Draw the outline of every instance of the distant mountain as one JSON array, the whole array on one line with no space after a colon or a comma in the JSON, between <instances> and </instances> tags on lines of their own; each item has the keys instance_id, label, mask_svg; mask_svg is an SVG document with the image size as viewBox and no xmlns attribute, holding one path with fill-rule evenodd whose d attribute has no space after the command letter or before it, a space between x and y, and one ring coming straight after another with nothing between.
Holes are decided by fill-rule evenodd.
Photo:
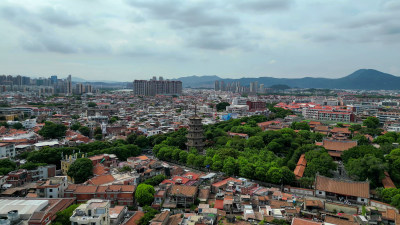
<instances>
[{"instance_id":1,"label":"distant mountain","mask_svg":"<svg viewBox=\"0 0 400 225\"><path fill-rule=\"evenodd\" d=\"M263 84L267 87L275 85L286 85L291 87L308 88L317 88L340 89L349 89L372 90L400 90L400 77L378 71L371 69L360 69L349 75L344 77L335 79L306 77L302 78L279 78L267 77L251 78L229 79L223 79L216 76L194 76L179 78L177 79L182 81L184 87L207 87L205 88L213 87L215 80L222 80L226 83L235 82L240 82L242 86L248 86L252 82L256 81L260 84Z\"/></svg>"},{"instance_id":2,"label":"distant mountain","mask_svg":"<svg viewBox=\"0 0 400 225\"><path fill-rule=\"evenodd\" d=\"M174 80L178 80L182 81L183 85L183 87L195 87L212 88L214 87L214 83L216 80L220 80L223 79L215 75L196 76L195 75L193 76L183 77L176 79L172 79Z\"/></svg>"}]
</instances>

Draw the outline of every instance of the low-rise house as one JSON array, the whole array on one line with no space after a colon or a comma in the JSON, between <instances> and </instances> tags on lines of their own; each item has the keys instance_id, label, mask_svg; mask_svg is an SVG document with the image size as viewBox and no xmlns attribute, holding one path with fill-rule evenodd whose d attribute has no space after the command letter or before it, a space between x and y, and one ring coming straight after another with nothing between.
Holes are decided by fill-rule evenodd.
<instances>
[{"instance_id":1,"label":"low-rise house","mask_svg":"<svg viewBox=\"0 0 400 225\"><path fill-rule=\"evenodd\" d=\"M194 204L194 202L197 196L198 192L198 187L194 186L173 185L172 185L168 191L167 195L170 203L174 203L178 206L186 207L190 207L190 205Z\"/></svg>"},{"instance_id":2,"label":"low-rise house","mask_svg":"<svg viewBox=\"0 0 400 225\"><path fill-rule=\"evenodd\" d=\"M125 206L116 206L109 209L110 224L112 225L116 225L120 224L123 220L127 212L127 207Z\"/></svg>"},{"instance_id":3,"label":"low-rise house","mask_svg":"<svg viewBox=\"0 0 400 225\"><path fill-rule=\"evenodd\" d=\"M317 197L328 198L345 202L346 201L361 204L368 204L369 202L370 195L369 182L361 182L340 180L329 178L323 176L317 175L315 181L315 194Z\"/></svg>"},{"instance_id":4,"label":"low-rise house","mask_svg":"<svg viewBox=\"0 0 400 225\"><path fill-rule=\"evenodd\" d=\"M67 187L68 185L66 176L61 176L57 177L53 177L48 179L47 180L38 182L38 184L36 188L36 193L38 197L47 198L63 198L64 196L64 191Z\"/></svg>"},{"instance_id":5,"label":"low-rise house","mask_svg":"<svg viewBox=\"0 0 400 225\"><path fill-rule=\"evenodd\" d=\"M110 201L106 200L98 199L91 199L86 203L82 204L77 208L74 210L73 214L70 218L71 224L78 225L84 225L88 224L93 225L110 225L110 217L109 213L110 207Z\"/></svg>"}]
</instances>

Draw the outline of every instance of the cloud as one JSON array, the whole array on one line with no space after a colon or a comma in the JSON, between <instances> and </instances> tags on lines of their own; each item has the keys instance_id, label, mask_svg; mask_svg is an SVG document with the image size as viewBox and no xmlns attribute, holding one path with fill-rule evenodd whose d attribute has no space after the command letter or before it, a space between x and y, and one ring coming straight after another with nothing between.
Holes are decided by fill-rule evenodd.
<instances>
[{"instance_id":1,"label":"cloud","mask_svg":"<svg viewBox=\"0 0 400 225\"><path fill-rule=\"evenodd\" d=\"M172 1L142 0L125 0L131 6L141 10L145 10L146 12L151 18L168 22L171 27L180 29L183 28L188 28L228 26L232 26L238 24L240 21L235 17L231 15L227 15L223 10L217 10L217 5L212 2L205 2L187 3L190 1Z\"/></svg>"},{"instance_id":2,"label":"cloud","mask_svg":"<svg viewBox=\"0 0 400 225\"><path fill-rule=\"evenodd\" d=\"M253 12L259 12L257 13L276 11L280 11L289 9L293 3L293 1L291 0L246 0L235 4L237 8L241 10L245 10Z\"/></svg>"},{"instance_id":3,"label":"cloud","mask_svg":"<svg viewBox=\"0 0 400 225\"><path fill-rule=\"evenodd\" d=\"M54 7L49 7L43 8L39 14L37 15L39 16L49 23L55 24L62 27L74 26L86 23L87 19L79 16L75 14L58 7L52 6Z\"/></svg>"}]
</instances>

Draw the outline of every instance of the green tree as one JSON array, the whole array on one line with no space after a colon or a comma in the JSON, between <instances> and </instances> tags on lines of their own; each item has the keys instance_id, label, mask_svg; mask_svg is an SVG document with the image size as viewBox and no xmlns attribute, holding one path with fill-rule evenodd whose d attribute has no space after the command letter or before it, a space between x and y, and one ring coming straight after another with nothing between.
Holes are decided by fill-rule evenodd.
<instances>
[{"instance_id":1,"label":"green tree","mask_svg":"<svg viewBox=\"0 0 400 225\"><path fill-rule=\"evenodd\" d=\"M283 175L281 169L276 167L272 167L268 170L267 175L267 177L268 181L272 183L279 184L282 182Z\"/></svg>"},{"instance_id":2,"label":"green tree","mask_svg":"<svg viewBox=\"0 0 400 225\"><path fill-rule=\"evenodd\" d=\"M94 135L95 135L99 134L102 135L102 129L100 127L96 127L94 131Z\"/></svg>"},{"instance_id":3,"label":"green tree","mask_svg":"<svg viewBox=\"0 0 400 225\"><path fill-rule=\"evenodd\" d=\"M65 125L61 124L56 124L52 122L49 122L47 121L41 130L38 132L39 134L47 139L57 139L65 136L65 135L67 128Z\"/></svg>"},{"instance_id":4,"label":"green tree","mask_svg":"<svg viewBox=\"0 0 400 225\"><path fill-rule=\"evenodd\" d=\"M93 176L93 165L91 160L87 158L79 158L72 163L68 170L68 176L72 177L74 179L75 183L82 183L86 181L92 176Z\"/></svg>"},{"instance_id":5,"label":"green tree","mask_svg":"<svg viewBox=\"0 0 400 225\"><path fill-rule=\"evenodd\" d=\"M146 136L142 135L139 135L134 142L136 145L142 148L146 147L149 145L148 138L147 140Z\"/></svg>"},{"instance_id":6,"label":"green tree","mask_svg":"<svg viewBox=\"0 0 400 225\"><path fill-rule=\"evenodd\" d=\"M135 193L135 198L141 207L142 206L151 205L152 201L153 203L155 191L153 186L146 184L142 183L137 186Z\"/></svg>"},{"instance_id":7,"label":"green tree","mask_svg":"<svg viewBox=\"0 0 400 225\"><path fill-rule=\"evenodd\" d=\"M81 126L79 129L79 131L82 135L87 136L91 135L90 134L90 129L89 128L85 126Z\"/></svg>"},{"instance_id":8,"label":"green tree","mask_svg":"<svg viewBox=\"0 0 400 225\"><path fill-rule=\"evenodd\" d=\"M73 214L74 211L78 206L79 208L79 204L75 204L71 205L67 208L63 210L56 213L56 218L52 223L52 224L59 225L67 225L71 224L70 219L70 218Z\"/></svg>"},{"instance_id":9,"label":"green tree","mask_svg":"<svg viewBox=\"0 0 400 225\"><path fill-rule=\"evenodd\" d=\"M93 102L89 102L88 105L88 107L96 107L97 105L97 104Z\"/></svg>"},{"instance_id":10,"label":"green tree","mask_svg":"<svg viewBox=\"0 0 400 225\"><path fill-rule=\"evenodd\" d=\"M318 173L325 176L331 177L332 175L332 171L336 170L337 165L334 162L332 158L326 151L327 150L314 150L307 152L305 155L306 161L307 159L307 164L304 175L308 177L313 177Z\"/></svg>"},{"instance_id":11,"label":"green tree","mask_svg":"<svg viewBox=\"0 0 400 225\"><path fill-rule=\"evenodd\" d=\"M23 123L18 123L20 122L14 124L13 123L12 128L17 129L23 129L24 128L22 124Z\"/></svg>"},{"instance_id":12,"label":"green tree","mask_svg":"<svg viewBox=\"0 0 400 225\"><path fill-rule=\"evenodd\" d=\"M310 127L308 123L306 122L294 122L291 124L291 128L294 130L305 130L309 131L310 129Z\"/></svg>"},{"instance_id":13,"label":"green tree","mask_svg":"<svg viewBox=\"0 0 400 225\"><path fill-rule=\"evenodd\" d=\"M385 170L387 170L387 166L383 161L382 159L377 158L372 154L368 154L364 156L365 157L354 159L350 159L345 165L346 170L348 174L356 178L357 180L364 181L367 179L369 179L372 185L376 187L379 183L380 184L385 175L384 174Z\"/></svg>"},{"instance_id":14,"label":"green tree","mask_svg":"<svg viewBox=\"0 0 400 225\"><path fill-rule=\"evenodd\" d=\"M367 128L371 128L374 129L378 128L379 124L379 119L375 117L371 116L369 117L363 121L363 125L367 127Z\"/></svg>"},{"instance_id":15,"label":"green tree","mask_svg":"<svg viewBox=\"0 0 400 225\"><path fill-rule=\"evenodd\" d=\"M16 163L12 161L9 159L3 159L1 160L0 161L0 175L5 175L12 171L16 169Z\"/></svg>"},{"instance_id":16,"label":"green tree","mask_svg":"<svg viewBox=\"0 0 400 225\"><path fill-rule=\"evenodd\" d=\"M101 141L103 137L102 134L97 134L94 136L95 140Z\"/></svg>"},{"instance_id":17,"label":"green tree","mask_svg":"<svg viewBox=\"0 0 400 225\"><path fill-rule=\"evenodd\" d=\"M72 124L70 128L72 128L70 129L75 131L78 130L81 126L82 125L78 122L77 122L73 124Z\"/></svg>"},{"instance_id":18,"label":"green tree","mask_svg":"<svg viewBox=\"0 0 400 225\"><path fill-rule=\"evenodd\" d=\"M44 166L48 164L44 163L38 163L28 162L20 166L20 169L33 170L37 169L40 166Z\"/></svg>"},{"instance_id":19,"label":"green tree","mask_svg":"<svg viewBox=\"0 0 400 225\"><path fill-rule=\"evenodd\" d=\"M226 175L231 176L235 174L237 170L236 160L232 157L228 157L224 162L223 168L222 170Z\"/></svg>"},{"instance_id":20,"label":"green tree","mask_svg":"<svg viewBox=\"0 0 400 225\"><path fill-rule=\"evenodd\" d=\"M218 103L216 106L217 111L225 111L227 106L229 106L231 105L227 102L220 102L222 103Z\"/></svg>"},{"instance_id":21,"label":"green tree","mask_svg":"<svg viewBox=\"0 0 400 225\"><path fill-rule=\"evenodd\" d=\"M153 218L154 218L157 213L159 213L158 211L153 208L149 206L145 206L144 208L143 206L143 211L145 212L144 216L139 220L139 225L148 225Z\"/></svg>"}]
</instances>

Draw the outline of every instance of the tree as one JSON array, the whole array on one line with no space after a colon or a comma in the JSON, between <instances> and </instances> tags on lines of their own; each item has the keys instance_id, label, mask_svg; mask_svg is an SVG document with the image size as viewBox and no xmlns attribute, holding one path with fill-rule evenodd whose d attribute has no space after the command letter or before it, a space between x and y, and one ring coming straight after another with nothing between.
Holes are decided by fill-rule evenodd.
<instances>
[{"instance_id":1,"label":"tree","mask_svg":"<svg viewBox=\"0 0 400 225\"><path fill-rule=\"evenodd\" d=\"M360 145L362 146L357 146L343 152L342 156L341 156L344 163L346 164L351 158L354 159L362 158L363 156L368 154L372 154L376 157L381 159L385 158L383 157L383 153L381 150L374 147L370 145Z\"/></svg>"},{"instance_id":2,"label":"tree","mask_svg":"<svg viewBox=\"0 0 400 225\"><path fill-rule=\"evenodd\" d=\"M79 158L72 163L68 170L68 176L72 177L74 179L75 183L82 183L84 182L93 175L93 165L91 160L87 158Z\"/></svg>"},{"instance_id":3,"label":"tree","mask_svg":"<svg viewBox=\"0 0 400 225\"><path fill-rule=\"evenodd\" d=\"M265 147L265 145L262 137L260 136L252 136L254 137L250 137L246 142L245 146L251 148L261 149L261 148Z\"/></svg>"},{"instance_id":4,"label":"tree","mask_svg":"<svg viewBox=\"0 0 400 225\"><path fill-rule=\"evenodd\" d=\"M318 173L325 176L331 177L332 175L331 171L336 170L337 165L334 162L332 158L327 152L326 150L313 150L306 153L305 157L307 161L307 165L305 171L305 176L310 177L314 177Z\"/></svg>"},{"instance_id":5,"label":"tree","mask_svg":"<svg viewBox=\"0 0 400 225\"><path fill-rule=\"evenodd\" d=\"M218 103L216 106L217 111L225 111L227 106L229 106L231 105L227 102L220 102L222 103Z\"/></svg>"},{"instance_id":6,"label":"tree","mask_svg":"<svg viewBox=\"0 0 400 225\"><path fill-rule=\"evenodd\" d=\"M98 141L102 140L103 137L102 134L97 134L94 136L95 140L99 140Z\"/></svg>"},{"instance_id":7,"label":"tree","mask_svg":"<svg viewBox=\"0 0 400 225\"><path fill-rule=\"evenodd\" d=\"M305 130L309 131L310 129L310 127L308 123L306 122L294 122L291 124L291 128L294 130Z\"/></svg>"},{"instance_id":8,"label":"tree","mask_svg":"<svg viewBox=\"0 0 400 225\"><path fill-rule=\"evenodd\" d=\"M167 176L163 175L164 174L160 174L158 175L157 175L153 177L147 179L142 183L147 184L152 186L156 186L160 184L160 183L166 179L167 179Z\"/></svg>"},{"instance_id":9,"label":"tree","mask_svg":"<svg viewBox=\"0 0 400 225\"><path fill-rule=\"evenodd\" d=\"M139 220L139 225L148 225L150 222L155 216L158 212L158 211L153 208L149 206L145 206L144 208L143 206L143 211L145 212L144 216Z\"/></svg>"},{"instance_id":10,"label":"tree","mask_svg":"<svg viewBox=\"0 0 400 225\"><path fill-rule=\"evenodd\" d=\"M268 170L267 175L267 177L268 181L272 183L279 184L282 182L283 175L281 169L276 167L272 167Z\"/></svg>"},{"instance_id":11,"label":"tree","mask_svg":"<svg viewBox=\"0 0 400 225\"><path fill-rule=\"evenodd\" d=\"M135 193L135 197L140 206L146 206L151 205L152 201L153 203L155 191L153 186L146 184L142 183L137 186Z\"/></svg>"},{"instance_id":12,"label":"tree","mask_svg":"<svg viewBox=\"0 0 400 225\"><path fill-rule=\"evenodd\" d=\"M81 126L82 125L78 122L74 123L73 125L71 125L70 129L75 131L79 129Z\"/></svg>"},{"instance_id":13,"label":"tree","mask_svg":"<svg viewBox=\"0 0 400 225\"><path fill-rule=\"evenodd\" d=\"M57 139L65 136L65 135L67 128L66 126L62 124L57 124L52 122L48 122L48 120L43 127L38 133L42 136L48 139Z\"/></svg>"},{"instance_id":14,"label":"tree","mask_svg":"<svg viewBox=\"0 0 400 225\"><path fill-rule=\"evenodd\" d=\"M37 169L40 166L44 166L48 164L44 163L38 163L28 162L20 166L20 169L33 170Z\"/></svg>"},{"instance_id":15,"label":"tree","mask_svg":"<svg viewBox=\"0 0 400 225\"><path fill-rule=\"evenodd\" d=\"M144 148L144 147L148 146L149 143L147 138L145 138L147 137L143 135L139 135L134 142L136 145L142 148Z\"/></svg>"},{"instance_id":16,"label":"tree","mask_svg":"<svg viewBox=\"0 0 400 225\"><path fill-rule=\"evenodd\" d=\"M14 124L13 123L12 128L17 129L23 129L24 128L22 124L19 122Z\"/></svg>"},{"instance_id":17,"label":"tree","mask_svg":"<svg viewBox=\"0 0 400 225\"><path fill-rule=\"evenodd\" d=\"M79 208L79 204L74 204L72 205L71 205L67 208L63 210L56 213L57 217L56 218L52 223L52 224L61 225L66 225L71 224L70 219L74 211L78 206Z\"/></svg>"},{"instance_id":18,"label":"tree","mask_svg":"<svg viewBox=\"0 0 400 225\"><path fill-rule=\"evenodd\" d=\"M367 128L371 128L374 129L378 128L379 124L379 119L375 117L371 116L369 117L363 121L363 125L367 127Z\"/></svg>"},{"instance_id":19,"label":"tree","mask_svg":"<svg viewBox=\"0 0 400 225\"><path fill-rule=\"evenodd\" d=\"M237 169L236 160L232 157L228 157L224 162L223 168L222 170L226 175L231 176L235 174Z\"/></svg>"},{"instance_id":20,"label":"tree","mask_svg":"<svg viewBox=\"0 0 400 225\"><path fill-rule=\"evenodd\" d=\"M88 107L96 107L97 105L97 104L93 102L89 102L88 105Z\"/></svg>"},{"instance_id":21,"label":"tree","mask_svg":"<svg viewBox=\"0 0 400 225\"><path fill-rule=\"evenodd\" d=\"M346 170L348 174L356 178L357 180L362 181L369 179L372 185L376 187L377 185L381 183L381 180L385 177L384 173L387 169L387 165L383 161L383 160L376 157L372 154L368 154L363 157L355 159L351 158L345 165Z\"/></svg>"},{"instance_id":22,"label":"tree","mask_svg":"<svg viewBox=\"0 0 400 225\"><path fill-rule=\"evenodd\" d=\"M81 126L79 129L79 131L82 135L87 136L91 135L90 134L90 129L89 128L85 126Z\"/></svg>"},{"instance_id":23,"label":"tree","mask_svg":"<svg viewBox=\"0 0 400 225\"><path fill-rule=\"evenodd\" d=\"M16 163L12 161L9 159L3 159L1 160L0 161L0 175L6 175L10 172L16 169Z\"/></svg>"},{"instance_id":24,"label":"tree","mask_svg":"<svg viewBox=\"0 0 400 225\"><path fill-rule=\"evenodd\" d=\"M102 129L100 127L96 127L94 131L94 135L95 135L99 134L102 135Z\"/></svg>"}]
</instances>

